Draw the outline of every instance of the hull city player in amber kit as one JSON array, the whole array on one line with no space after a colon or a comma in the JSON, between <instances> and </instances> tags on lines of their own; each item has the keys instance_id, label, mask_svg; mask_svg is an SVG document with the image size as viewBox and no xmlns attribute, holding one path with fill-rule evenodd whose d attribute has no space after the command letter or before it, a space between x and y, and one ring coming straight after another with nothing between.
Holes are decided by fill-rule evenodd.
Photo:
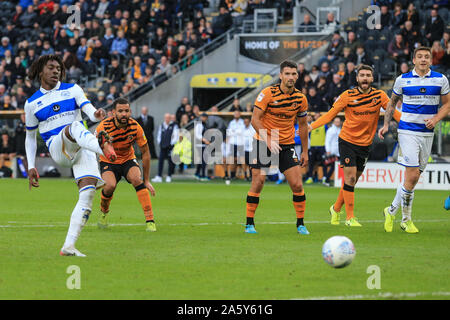
<instances>
[{"instance_id":1,"label":"hull city player in amber kit","mask_svg":"<svg viewBox=\"0 0 450 320\"><path fill-rule=\"evenodd\" d=\"M303 222L305 208L305 195L303 187L300 166L305 167L308 163L308 131L306 119L308 105L306 97L298 90L294 86L298 76L296 63L285 61L280 66L280 84L268 87L262 90L255 102L251 122L256 132L250 162L250 167L252 171L252 182L247 197L247 219L245 233L256 233L254 222L255 213L266 176L262 170L271 166L270 161L263 161L261 155L269 154L271 158L277 157L279 169L285 176L293 193L293 203L297 218L297 233L302 234L310 234ZM299 159L294 149L295 145L294 139L295 133L294 123L298 121L300 135L302 143L302 152ZM276 139L277 133L279 140Z\"/></svg>"},{"instance_id":2,"label":"hull city player in amber kit","mask_svg":"<svg viewBox=\"0 0 450 320\"><path fill-rule=\"evenodd\" d=\"M345 203L346 219L345 225L352 227L360 227L361 225L356 219L354 215L354 206L355 202L354 191L355 186L364 169L369 156L369 150L376 132L381 107L385 110L389 100L384 91L371 87L373 80L373 69L367 65L360 65L357 70L357 77L358 87L344 91L338 98L331 109L310 125L310 131L331 122L341 110L345 112L345 121L339 135L339 147L341 167L343 167L344 175L344 183L340 191L336 202L330 207L331 221L331 225L339 225L342 205ZM400 113L397 110L394 117L398 122L400 118Z\"/></svg>"},{"instance_id":3,"label":"hull city player in amber kit","mask_svg":"<svg viewBox=\"0 0 450 320\"><path fill-rule=\"evenodd\" d=\"M117 160L113 163L104 157L100 156L100 167L102 178L106 184L103 189L101 195L101 213L98 225L101 229L107 227L107 215L109 211L109 207L117 184L120 180L122 176L130 183L134 186L139 201L143 209L146 221L147 231L156 231L149 190L153 197L156 192L149 181L150 165L150 154L146 137L142 128L131 116L130 104L125 98L119 98L114 101L113 108L113 116L102 121L97 128L97 132L105 130L112 139L113 146L117 153ZM133 147L135 141L139 147L142 154L143 170L144 179L142 181L141 171L136 159Z\"/></svg>"}]
</instances>

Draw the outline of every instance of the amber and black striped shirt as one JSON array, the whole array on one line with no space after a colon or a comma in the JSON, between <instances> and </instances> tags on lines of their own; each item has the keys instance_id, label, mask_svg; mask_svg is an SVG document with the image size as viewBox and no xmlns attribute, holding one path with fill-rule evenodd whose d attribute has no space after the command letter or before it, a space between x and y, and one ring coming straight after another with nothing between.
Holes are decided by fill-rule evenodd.
<instances>
[{"instance_id":1,"label":"amber and black striped shirt","mask_svg":"<svg viewBox=\"0 0 450 320\"><path fill-rule=\"evenodd\" d=\"M306 98L299 90L295 89L291 94L283 93L279 84L265 88L261 91L256 100L254 106L264 111L264 115L262 119L263 128L267 129L269 137L271 134L271 130L279 130L279 143L285 145L294 144L295 130L294 125L297 117L303 117L307 115L308 103ZM258 133L256 133L255 138L260 140Z\"/></svg>"},{"instance_id":2,"label":"amber and black striped shirt","mask_svg":"<svg viewBox=\"0 0 450 320\"><path fill-rule=\"evenodd\" d=\"M139 147L143 147L147 142L147 140L143 130L136 120L129 118L127 126L121 128L117 127L114 121L114 117L110 117L100 122L96 129L97 133L102 130L104 130L112 137L114 149L117 155L117 160L113 163L120 164L136 158L133 145L136 141ZM103 156L99 156L101 161L111 163L108 159Z\"/></svg>"}]
</instances>

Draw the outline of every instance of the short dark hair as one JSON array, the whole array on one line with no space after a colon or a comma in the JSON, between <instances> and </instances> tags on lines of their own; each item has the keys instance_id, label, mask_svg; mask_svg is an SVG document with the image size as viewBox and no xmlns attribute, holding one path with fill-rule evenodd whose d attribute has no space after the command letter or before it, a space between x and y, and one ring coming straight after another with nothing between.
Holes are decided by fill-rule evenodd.
<instances>
[{"instance_id":1,"label":"short dark hair","mask_svg":"<svg viewBox=\"0 0 450 320\"><path fill-rule=\"evenodd\" d=\"M413 54L413 58L417 57L416 56L416 53L419 51L427 51L431 54L429 55L432 55L432 52L430 47L420 46L421 47L417 47L414 51Z\"/></svg>"},{"instance_id":2,"label":"short dark hair","mask_svg":"<svg viewBox=\"0 0 450 320\"><path fill-rule=\"evenodd\" d=\"M371 71L373 77L374 73L374 69L370 66L365 64L360 64L357 68L357 73L358 75L361 70L367 70Z\"/></svg>"},{"instance_id":3,"label":"short dark hair","mask_svg":"<svg viewBox=\"0 0 450 320\"><path fill-rule=\"evenodd\" d=\"M120 97L116 99L115 99L113 103L113 109L115 109L118 104L130 104L128 100L126 98Z\"/></svg>"},{"instance_id":4,"label":"short dark hair","mask_svg":"<svg viewBox=\"0 0 450 320\"><path fill-rule=\"evenodd\" d=\"M297 69L297 64L295 62L287 60L283 61L280 65L280 72L282 72L284 68L293 68Z\"/></svg>"}]
</instances>

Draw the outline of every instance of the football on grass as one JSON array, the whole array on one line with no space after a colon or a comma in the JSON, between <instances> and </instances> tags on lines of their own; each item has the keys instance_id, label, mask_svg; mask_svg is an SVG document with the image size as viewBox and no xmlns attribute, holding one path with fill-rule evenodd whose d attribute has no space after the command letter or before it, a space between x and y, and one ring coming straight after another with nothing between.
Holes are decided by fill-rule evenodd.
<instances>
[{"instance_id":1,"label":"football on grass","mask_svg":"<svg viewBox=\"0 0 450 320\"><path fill-rule=\"evenodd\" d=\"M344 236L333 236L327 240L324 244L322 248L322 256L326 263L335 268L342 268L349 265L353 260L356 253L355 248L351 240Z\"/></svg>"}]
</instances>

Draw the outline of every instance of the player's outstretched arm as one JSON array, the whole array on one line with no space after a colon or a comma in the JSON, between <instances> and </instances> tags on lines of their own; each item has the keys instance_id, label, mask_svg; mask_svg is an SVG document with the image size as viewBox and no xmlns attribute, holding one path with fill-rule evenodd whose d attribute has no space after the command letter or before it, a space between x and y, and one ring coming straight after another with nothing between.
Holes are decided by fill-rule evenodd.
<instances>
[{"instance_id":1,"label":"player's outstretched arm","mask_svg":"<svg viewBox=\"0 0 450 320\"><path fill-rule=\"evenodd\" d=\"M449 115L450 111L450 92L449 94L442 96L441 95L442 106L439 110L439 111L434 117L427 119L425 119L425 124L428 129L433 129L439 121L440 121L448 115Z\"/></svg>"},{"instance_id":2,"label":"player's outstretched arm","mask_svg":"<svg viewBox=\"0 0 450 320\"><path fill-rule=\"evenodd\" d=\"M25 146L27 158L28 168L29 189L31 190L32 187L39 187L39 175L37 170L35 167L35 160L37 147L36 138L37 130L35 129L33 130L27 130L26 133Z\"/></svg>"},{"instance_id":3,"label":"player's outstretched arm","mask_svg":"<svg viewBox=\"0 0 450 320\"><path fill-rule=\"evenodd\" d=\"M150 179L150 170L151 156L148 145L146 142L141 148L140 146L140 150L142 154L143 174L144 184L146 187L150 192L153 197L156 193L154 188L150 182L149 177Z\"/></svg>"},{"instance_id":4,"label":"player's outstretched arm","mask_svg":"<svg viewBox=\"0 0 450 320\"><path fill-rule=\"evenodd\" d=\"M386 110L384 116L384 123L383 127L379 129L378 134L379 138L383 140L384 140L384 135L388 132L389 128L389 124L391 120L393 117L397 103L402 100L402 96L394 93L392 93L391 98L389 102L386 107Z\"/></svg>"}]
</instances>

